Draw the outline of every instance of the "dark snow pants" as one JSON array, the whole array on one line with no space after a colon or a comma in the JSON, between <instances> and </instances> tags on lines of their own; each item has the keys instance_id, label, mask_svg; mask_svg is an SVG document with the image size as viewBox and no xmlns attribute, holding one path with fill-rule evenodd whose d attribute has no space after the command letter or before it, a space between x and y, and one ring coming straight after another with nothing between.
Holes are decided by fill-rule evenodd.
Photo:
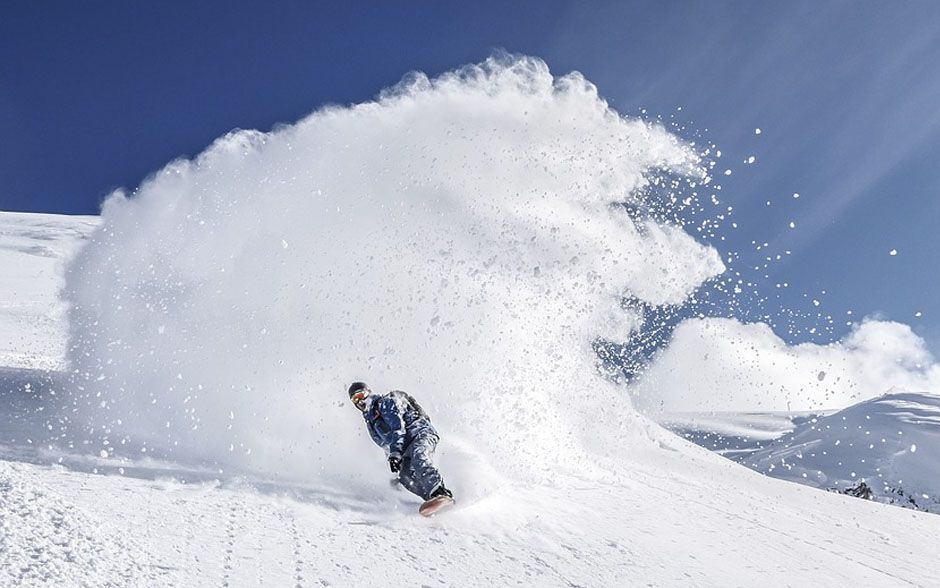
<instances>
[{"instance_id":1,"label":"dark snow pants","mask_svg":"<svg viewBox=\"0 0 940 588\"><path fill-rule=\"evenodd\" d=\"M442 484L442 477L432 461L433 454L439 439L435 434L422 434L412 440L406 447L403 454L399 480L406 489L426 500L437 487Z\"/></svg>"}]
</instances>

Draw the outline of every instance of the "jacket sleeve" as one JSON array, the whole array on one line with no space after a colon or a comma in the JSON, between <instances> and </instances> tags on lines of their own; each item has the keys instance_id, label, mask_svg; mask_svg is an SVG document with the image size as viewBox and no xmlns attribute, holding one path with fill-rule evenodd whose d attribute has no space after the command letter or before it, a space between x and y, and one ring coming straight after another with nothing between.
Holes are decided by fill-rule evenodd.
<instances>
[{"instance_id":1,"label":"jacket sleeve","mask_svg":"<svg viewBox=\"0 0 940 588\"><path fill-rule=\"evenodd\" d=\"M388 447L389 457L395 456L400 458L403 452L406 432L403 411L399 403L392 394L381 399L379 408L383 419L390 429L390 438L391 442Z\"/></svg>"},{"instance_id":2,"label":"jacket sleeve","mask_svg":"<svg viewBox=\"0 0 940 588\"><path fill-rule=\"evenodd\" d=\"M369 421L370 420L366 419L366 423L368 431L371 437L375 444L380 446L380 447L384 446L384 441L382 437L378 433Z\"/></svg>"}]
</instances>

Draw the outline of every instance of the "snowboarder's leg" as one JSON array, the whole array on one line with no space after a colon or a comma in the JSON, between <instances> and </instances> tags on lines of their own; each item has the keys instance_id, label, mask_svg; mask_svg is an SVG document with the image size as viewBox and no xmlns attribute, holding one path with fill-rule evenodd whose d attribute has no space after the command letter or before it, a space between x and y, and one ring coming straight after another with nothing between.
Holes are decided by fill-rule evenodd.
<instances>
[{"instance_id":1,"label":"snowboarder's leg","mask_svg":"<svg viewBox=\"0 0 940 588\"><path fill-rule=\"evenodd\" d=\"M410 453L406 448L406 453L403 459L400 472L399 473L399 482L408 490L414 494L421 496L421 489L416 480L414 470L412 466L413 462Z\"/></svg>"},{"instance_id":2,"label":"snowboarder's leg","mask_svg":"<svg viewBox=\"0 0 940 588\"><path fill-rule=\"evenodd\" d=\"M432 492L442 484L442 477L432 461L438 439L436 435L423 435L413 440L406 449L399 478L405 487L422 498L426 500L430 497Z\"/></svg>"}]
</instances>

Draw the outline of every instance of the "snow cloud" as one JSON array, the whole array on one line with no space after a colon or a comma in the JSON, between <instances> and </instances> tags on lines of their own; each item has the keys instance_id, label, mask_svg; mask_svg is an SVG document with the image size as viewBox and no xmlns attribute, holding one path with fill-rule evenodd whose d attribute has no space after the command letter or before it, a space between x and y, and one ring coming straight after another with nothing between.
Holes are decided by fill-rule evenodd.
<instances>
[{"instance_id":1,"label":"snow cloud","mask_svg":"<svg viewBox=\"0 0 940 588\"><path fill-rule=\"evenodd\" d=\"M172 162L130 194L116 193L104 205L102 226L68 270L66 292L70 307L70 362L81 387L74 401L90 446L119 453L123 443L144 444L173 454L323 483L385 485L381 454L369 443L358 414L347 401L345 387L351 380L367 380L376 389L402 388L415 394L444 433L444 453L464 452L460 462L515 474L542 469L546 458L566 464L565 454L583 451L581 433L604 418L631 418L629 414L608 415L609 396L620 393L597 374L591 341L636 319L618 305L625 293L655 305L680 303L704 280L724 270L717 253L675 227L627 214L626 201L641 205L650 175L666 173L701 183L705 172L692 149L659 126L622 117L599 98L596 88L577 73L555 78L537 58L497 58L432 79L415 73L371 103L323 109L294 124L271 132L237 131L221 138L197 158ZM480 467L463 488L480 484ZM592 440L612 451L593 429Z\"/></svg>"},{"instance_id":2,"label":"snow cloud","mask_svg":"<svg viewBox=\"0 0 940 588\"><path fill-rule=\"evenodd\" d=\"M651 411L722 411L809 410L842 408L893 390L940 392L940 366L927 349L925 342L905 324L878 320L865 320L843 340L828 345L806 344L790 346L774 334L769 326L762 323L746 324L730 319L709 318L688 320L676 327L671 343L655 361L633 389L637 404Z\"/></svg>"}]
</instances>

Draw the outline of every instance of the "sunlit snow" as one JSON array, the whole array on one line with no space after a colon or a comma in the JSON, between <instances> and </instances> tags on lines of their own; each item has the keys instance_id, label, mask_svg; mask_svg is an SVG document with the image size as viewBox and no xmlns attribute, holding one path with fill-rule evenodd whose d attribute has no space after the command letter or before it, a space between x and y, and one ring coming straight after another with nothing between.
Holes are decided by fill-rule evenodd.
<instances>
[{"instance_id":1,"label":"sunlit snow","mask_svg":"<svg viewBox=\"0 0 940 588\"><path fill-rule=\"evenodd\" d=\"M2 282L0 396L0 583L64 585L369 585L384 577L403 585L583 585L930 584L940 573L933 551L940 518L764 477L673 435L633 408L676 399L673 382L696 394L734 394L713 387L740 370L761 368L758 383L814 385L823 366L839 401L853 360L872 365L867 381L898 374L920 382L934 376L932 359L903 326L870 320L832 350L787 347L760 326L700 319L685 323L645 377L629 389L599 368L597 340L627 341L653 309L678 305L727 268L718 252L656 208L661 186L678 206L700 207L693 186L710 185L709 166L693 148L659 125L619 116L578 73L555 78L538 59L497 59L431 80L417 73L369 104L328 108L274 132L240 131L224 136L193 160L173 161L135 190L111 195L100 219L2 215L0 266L13 279ZM420 399L442 434L439 462L459 501L453 511L429 520L416 516L416 497L391 488L383 457L370 442L343 389L360 377L379 389L404 388ZM928 455L936 443L904 428L905 455ZM716 364L699 352L713 348L727 352ZM884 372L897 357L918 359ZM794 360L770 370L780 356Z\"/></svg>"}]
</instances>

